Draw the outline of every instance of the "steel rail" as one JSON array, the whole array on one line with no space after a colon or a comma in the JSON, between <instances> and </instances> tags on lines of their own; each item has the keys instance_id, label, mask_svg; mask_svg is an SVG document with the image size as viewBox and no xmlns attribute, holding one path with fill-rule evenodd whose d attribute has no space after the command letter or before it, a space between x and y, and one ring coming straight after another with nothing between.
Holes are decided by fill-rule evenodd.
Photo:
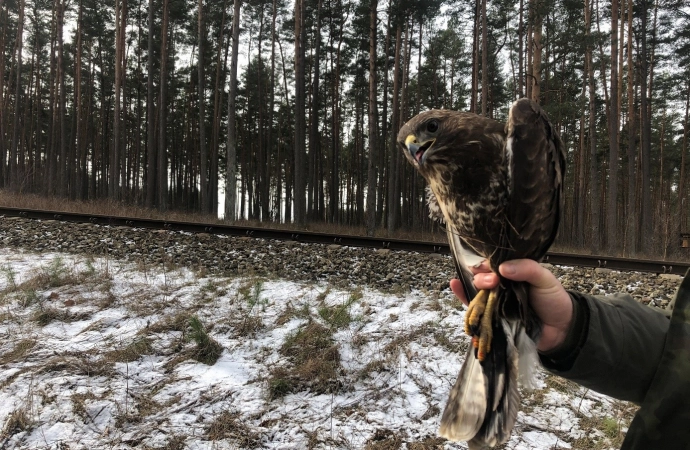
<instances>
[{"instance_id":1,"label":"steel rail","mask_svg":"<svg viewBox=\"0 0 690 450\"><path fill-rule=\"evenodd\" d=\"M276 229L218 224L210 224L176 221L54 211L35 210L20 208L0 207L0 216L13 217L42 220L52 220L76 223L89 223L107 226L127 227L214 234L232 236L244 236L256 238L295 241L304 243L335 244L346 246L430 253L450 254L449 244L408 240L345 235L338 235L316 232ZM601 268L623 271L632 271L684 275L690 268L690 262L633 259L596 255L584 255L549 252L542 262L558 265Z\"/></svg>"}]
</instances>

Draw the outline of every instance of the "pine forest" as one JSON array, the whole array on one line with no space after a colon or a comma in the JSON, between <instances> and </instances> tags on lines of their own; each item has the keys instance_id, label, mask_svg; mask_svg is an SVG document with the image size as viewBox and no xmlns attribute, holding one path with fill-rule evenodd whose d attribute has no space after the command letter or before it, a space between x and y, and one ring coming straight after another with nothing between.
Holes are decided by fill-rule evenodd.
<instances>
[{"instance_id":1,"label":"pine forest","mask_svg":"<svg viewBox=\"0 0 690 450\"><path fill-rule=\"evenodd\" d=\"M424 182L404 159L394 139L401 125L419 112L432 108L464 110L505 121L511 102L525 96L540 102L561 134L567 150L565 204L558 245L588 253L688 259L679 237L690 230L688 155L690 96L690 6L686 0L293 0L0 0L0 188L8 191L77 200L109 200L165 211L176 210L223 217L226 221L248 220L302 227L323 224L346 226L368 234L434 230L425 207Z\"/></svg>"}]
</instances>

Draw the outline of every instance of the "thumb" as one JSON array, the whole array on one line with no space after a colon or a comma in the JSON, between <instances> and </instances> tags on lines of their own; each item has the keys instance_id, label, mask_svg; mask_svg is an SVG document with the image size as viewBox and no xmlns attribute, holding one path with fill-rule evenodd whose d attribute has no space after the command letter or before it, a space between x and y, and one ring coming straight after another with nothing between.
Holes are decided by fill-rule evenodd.
<instances>
[{"instance_id":1,"label":"thumb","mask_svg":"<svg viewBox=\"0 0 690 450\"><path fill-rule=\"evenodd\" d=\"M524 281L537 288L550 288L554 284L555 278L552 273L537 262L530 259L516 259L518 260L507 261L499 266L499 272L506 278L515 281Z\"/></svg>"},{"instance_id":2,"label":"thumb","mask_svg":"<svg viewBox=\"0 0 690 450\"><path fill-rule=\"evenodd\" d=\"M451 279L450 282L450 287L452 291L462 302L465 306L469 306L469 302L466 297L462 282L458 279Z\"/></svg>"}]
</instances>

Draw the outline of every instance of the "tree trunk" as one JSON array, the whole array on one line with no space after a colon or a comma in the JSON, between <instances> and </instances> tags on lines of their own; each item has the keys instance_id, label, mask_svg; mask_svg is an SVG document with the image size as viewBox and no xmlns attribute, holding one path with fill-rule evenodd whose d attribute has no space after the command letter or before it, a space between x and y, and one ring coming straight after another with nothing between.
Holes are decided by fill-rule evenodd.
<instances>
[{"instance_id":1,"label":"tree trunk","mask_svg":"<svg viewBox=\"0 0 690 450\"><path fill-rule=\"evenodd\" d=\"M65 114L66 110L66 91L65 80L63 31L64 25L64 15L66 6L64 0L59 5L57 26L58 58L57 69L59 92L59 97L58 116L60 127L59 158L58 181L58 195L62 196L66 196L66 171L67 167L66 160L66 145L67 143L66 120Z\"/></svg>"},{"instance_id":2,"label":"tree trunk","mask_svg":"<svg viewBox=\"0 0 690 450\"><path fill-rule=\"evenodd\" d=\"M19 10L16 45L16 70L15 99L13 123L12 144L10 155L9 169L10 177L10 185L13 190L19 190L20 186L19 174L17 172L17 165L20 125L19 120L20 115L21 93L21 79L23 40L24 13L25 7L25 0L20 0L19 5ZM4 140L4 136L0 136L0 139Z\"/></svg>"},{"instance_id":3,"label":"tree trunk","mask_svg":"<svg viewBox=\"0 0 690 450\"><path fill-rule=\"evenodd\" d=\"M204 11L203 0L199 0L198 5L198 58L197 62L198 80L198 103L199 125L199 138L200 170L201 212L205 214L212 213L210 201L210 195L208 183L208 158L206 142L205 84L204 55L204 42L205 38L204 21Z\"/></svg>"},{"instance_id":4,"label":"tree trunk","mask_svg":"<svg viewBox=\"0 0 690 450\"><path fill-rule=\"evenodd\" d=\"M542 58L541 54L543 46L541 42L542 36L542 5L540 0L532 0L533 14L534 23L533 28L532 54L531 99L537 103L540 103L541 89L541 64Z\"/></svg>"},{"instance_id":5,"label":"tree trunk","mask_svg":"<svg viewBox=\"0 0 690 450\"><path fill-rule=\"evenodd\" d=\"M309 150L308 173L309 187L307 207L310 219L316 219L314 211L315 202L314 200L318 195L318 184L316 174L317 156L320 151L320 139L318 131L320 102L319 101L320 78L321 24L321 18L322 0L318 1L315 23L314 48L314 57L313 62L314 68L314 72L312 84L311 115L309 134Z\"/></svg>"},{"instance_id":6,"label":"tree trunk","mask_svg":"<svg viewBox=\"0 0 690 450\"><path fill-rule=\"evenodd\" d=\"M518 98L521 98L525 96L524 85L525 85L524 72L524 20L523 16L524 12L524 0L520 0L519 11L518 38Z\"/></svg>"},{"instance_id":7,"label":"tree trunk","mask_svg":"<svg viewBox=\"0 0 690 450\"><path fill-rule=\"evenodd\" d=\"M376 174L377 122L376 60L377 12L378 0L371 0L370 5L369 56L369 96L368 119L368 144L369 148L367 174L366 226L367 236L373 236L376 225Z\"/></svg>"},{"instance_id":8,"label":"tree trunk","mask_svg":"<svg viewBox=\"0 0 690 450\"><path fill-rule=\"evenodd\" d=\"M585 68L582 79L583 78L581 95L579 129L580 127L579 140L579 148L577 162L577 188L575 191L576 210L575 225L575 242L577 246L585 247L585 227L587 191L586 182L586 170L587 152L585 127L585 106L589 77L585 61Z\"/></svg>"},{"instance_id":9,"label":"tree trunk","mask_svg":"<svg viewBox=\"0 0 690 450\"><path fill-rule=\"evenodd\" d=\"M488 92L488 42L487 19L487 10L486 0L482 0L481 6L482 34L482 68L481 107L481 115L487 118Z\"/></svg>"},{"instance_id":10,"label":"tree trunk","mask_svg":"<svg viewBox=\"0 0 690 450\"><path fill-rule=\"evenodd\" d=\"M628 121L628 138L627 157L628 163L627 186L628 198L627 196L626 214L627 218L625 235L626 239L625 245L628 256L634 255L637 251L637 224L635 206L635 184L637 176L636 171L637 166L636 159L636 141L637 133L634 102L634 80L635 68L633 64L633 1L629 0L627 14L627 31L628 35L627 42L627 73Z\"/></svg>"},{"instance_id":11,"label":"tree trunk","mask_svg":"<svg viewBox=\"0 0 690 450\"><path fill-rule=\"evenodd\" d=\"M534 0L529 0L528 11L528 26L527 31L526 46L525 50L527 54L526 67L526 73L525 77L526 89L525 97L532 99L533 73L533 67L532 63L533 57L533 40L534 6Z\"/></svg>"},{"instance_id":12,"label":"tree trunk","mask_svg":"<svg viewBox=\"0 0 690 450\"><path fill-rule=\"evenodd\" d=\"M585 0L585 33L587 41L586 58L586 63L588 76L589 98L589 133L590 159L589 163L590 171L590 233L591 251L595 254L600 250L600 197L601 193L599 187L599 168L597 152L596 115L595 100L596 92L593 65L592 61L591 28L591 17L590 0Z\"/></svg>"},{"instance_id":13,"label":"tree trunk","mask_svg":"<svg viewBox=\"0 0 690 450\"><path fill-rule=\"evenodd\" d=\"M4 187L8 184L6 179L8 152L9 149L6 147L5 136L5 124L6 114L4 101L5 83L5 58L0 56L0 187ZM7 27L7 10L5 10L3 14L2 8L0 8L0 20L2 27L0 31L0 48L4 49L6 44Z\"/></svg>"},{"instance_id":14,"label":"tree trunk","mask_svg":"<svg viewBox=\"0 0 690 450\"><path fill-rule=\"evenodd\" d=\"M72 137L72 141L74 146L74 152L70 160L71 164L76 163L76 173L69 171L74 182L70 187L70 198L82 198L83 186L82 188L79 166L77 158L81 155L81 147L84 145L81 131L83 118L82 115L82 94L81 90L82 54L82 45L83 9L82 0L79 3L76 36L74 75L74 84L76 117L73 118L76 132Z\"/></svg>"},{"instance_id":15,"label":"tree trunk","mask_svg":"<svg viewBox=\"0 0 690 450\"><path fill-rule=\"evenodd\" d=\"M268 127L266 144L269 151L275 151L276 147L273 135L274 112L275 96L275 55L276 32L277 8L277 0L273 0L272 5L271 45L271 67L270 82ZM273 218L279 222L280 222L280 215L276 212L280 209L275 208L273 212ZM280 173L280 160L277 156L275 166L278 173ZM270 183L265 187L267 193L270 187ZM267 195L267 209L268 205L269 195ZM277 192L280 192L280 188L276 188ZM276 179L280 180L279 174ZM269 155L269 162L270 160L270 153ZM269 180L271 175L269 173Z\"/></svg>"},{"instance_id":16,"label":"tree trunk","mask_svg":"<svg viewBox=\"0 0 690 450\"><path fill-rule=\"evenodd\" d=\"M679 180L679 197L678 208L680 219L680 231L686 233L688 232L687 224L688 212L686 206L686 156L688 148L688 142L690 130L689 116L690 110L690 80L686 80L686 92L685 113L683 127L683 134L681 154L681 162Z\"/></svg>"},{"instance_id":17,"label":"tree trunk","mask_svg":"<svg viewBox=\"0 0 690 450\"><path fill-rule=\"evenodd\" d=\"M387 213L387 207L383 208L385 203L387 206L385 195L387 195L388 189L389 174L386 168L387 144L387 139L383 138L378 141L380 146L378 150L379 172L377 202L377 224L384 224L384 213ZM389 1L387 17L386 32L384 52L383 84L382 88L383 96L382 121L381 132L384 135L389 132L388 123L388 90L389 54L391 34L391 22L393 1Z\"/></svg>"},{"instance_id":18,"label":"tree trunk","mask_svg":"<svg viewBox=\"0 0 690 450\"><path fill-rule=\"evenodd\" d=\"M153 33L154 29L153 25L154 19L154 0L148 0L148 52L147 69L148 73L147 80L147 159L146 182L146 207L152 208L156 205L157 191L157 148L155 140L155 119L153 71L154 48Z\"/></svg>"},{"instance_id":19,"label":"tree trunk","mask_svg":"<svg viewBox=\"0 0 690 450\"><path fill-rule=\"evenodd\" d=\"M640 163L641 169L641 186L642 202L640 214L641 218L641 227L640 234L642 237L642 250L645 255L649 255L652 249L653 225L653 221L651 197L650 161L651 147L651 119L649 115L648 102L649 104L648 93L647 34L647 18L648 0L643 0L641 8L641 19L640 68L641 75L640 80L640 93L641 131L641 159Z\"/></svg>"},{"instance_id":20,"label":"tree trunk","mask_svg":"<svg viewBox=\"0 0 690 450\"><path fill-rule=\"evenodd\" d=\"M168 105L166 100L167 82L167 65L168 61L167 50L169 11L169 0L163 0L163 16L161 30L161 57L160 80L159 111L158 166L158 209L165 212L168 208L168 162L166 141L167 131L167 122L166 118Z\"/></svg>"},{"instance_id":21,"label":"tree trunk","mask_svg":"<svg viewBox=\"0 0 690 450\"><path fill-rule=\"evenodd\" d=\"M226 164L225 205L225 212L224 217L226 221L236 221L237 183L236 148L237 143L236 136L236 102L239 40L239 29L241 6L241 0L234 0L232 32L232 52L230 74L228 101L227 147Z\"/></svg>"},{"instance_id":22,"label":"tree trunk","mask_svg":"<svg viewBox=\"0 0 690 450\"><path fill-rule=\"evenodd\" d=\"M390 154L388 176L387 228L389 232L395 231L399 225L398 219L400 206L400 193L398 187L400 174L398 168L398 157L399 151L397 147L396 137L399 126L398 120L400 115L399 98L398 94L400 91L400 58L402 39L402 22L398 21L396 28L396 39L393 80L393 98L392 100L390 144L389 150Z\"/></svg>"},{"instance_id":23,"label":"tree trunk","mask_svg":"<svg viewBox=\"0 0 690 450\"><path fill-rule=\"evenodd\" d=\"M617 223L618 211L617 207L618 195L618 152L619 148L618 135L619 129L618 66L618 0L611 0L612 11L611 26L611 94L609 124L609 168L607 192L606 223L606 232L607 246L609 254L615 254L618 247L617 239L618 229Z\"/></svg>"},{"instance_id":24,"label":"tree trunk","mask_svg":"<svg viewBox=\"0 0 690 450\"><path fill-rule=\"evenodd\" d=\"M115 81L114 96L113 131L110 159L110 169L108 185L108 196L112 199L118 199L119 195L118 183L119 179L119 165L120 139L121 79L121 67L120 63L122 59L121 53L123 49L120 44L121 40L120 35L125 31L121 29L120 21L120 17L122 13L122 7L121 2L126 0L115 0L115 68L114 83ZM61 160L61 166L64 164Z\"/></svg>"},{"instance_id":25,"label":"tree trunk","mask_svg":"<svg viewBox=\"0 0 690 450\"><path fill-rule=\"evenodd\" d=\"M304 11L305 7L304 0L295 0L295 7L295 129L294 156L294 221L299 226L304 226L306 222L306 185L304 161L306 151L305 124L305 42Z\"/></svg>"},{"instance_id":26,"label":"tree trunk","mask_svg":"<svg viewBox=\"0 0 690 450\"><path fill-rule=\"evenodd\" d=\"M470 103L470 112L477 113L478 79L479 55L479 23L481 15L481 0L476 0L474 10L473 33L472 62L471 96Z\"/></svg>"},{"instance_id":27,"label":"tree trunk","mask_svg":"<svg viewBox=\"0 0 690 450\"><path fill-rule=\"evenodd\" d=\"M216 68L214 92L214 101L213 124L210 165L209 168L209 194L211 209L209 212L215 216L218 214L218 164L220 140L220 129L222 102L223 100L221 83L225 84L228 47L225 43L224 31L226 18L227 0L224 0L222 17L218 40L218 47L216 59ZM225 54L224 61L221 63L221 54L225 46Z\"/></svg>"}]
</instances>

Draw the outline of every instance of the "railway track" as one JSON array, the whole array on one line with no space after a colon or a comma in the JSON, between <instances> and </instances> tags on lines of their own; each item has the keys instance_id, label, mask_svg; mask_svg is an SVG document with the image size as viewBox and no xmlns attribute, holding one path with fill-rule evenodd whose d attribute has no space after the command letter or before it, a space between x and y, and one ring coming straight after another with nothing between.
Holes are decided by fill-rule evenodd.
<instances>
[{"instance_id":1,"label":"railway track","mask_svg":"<svg viewBox=\"0 0 690 450\"><path fill-rule=\"evenodd\" d=\"M236 236L325 244L336 244L345 246L431 253L449 254L450 250L448 244L440 243L346 235L337 235L324 233L251 227L138 218L64 212L35 210L18 208L0 207L0 216L25 218L29 219L62 221L76 223L89 223L106 226L127 227ZM583 255L549 252L543 260L552 264L585 267L604 268L623 271L634 271L651 273L684 275L690 268L690 262L645 260L593 255Z\"/></svg>"}]
</instances>

